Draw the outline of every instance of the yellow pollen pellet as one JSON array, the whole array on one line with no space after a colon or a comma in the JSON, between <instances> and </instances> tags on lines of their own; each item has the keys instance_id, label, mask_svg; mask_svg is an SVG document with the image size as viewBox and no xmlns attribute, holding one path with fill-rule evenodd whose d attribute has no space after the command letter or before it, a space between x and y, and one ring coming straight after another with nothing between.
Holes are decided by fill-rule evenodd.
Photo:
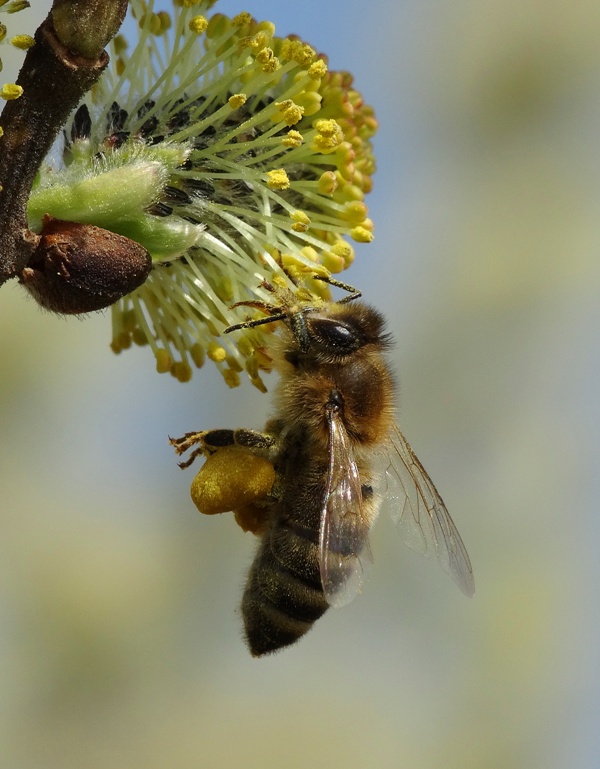
<instances>
[{"instance_id":1,"label":"yellow pollen pellet","mask_svg":"<svg viewBox=\"0 0 600 769\"><path fill-rule=\"evenodd\" d=\"M206 18L202 15L198 15L189 20L189 28L191 32L198 35L203 34L206 30L208 26L208 22Z\"/></svg>"},{"instance_id":2,"label":"yellow pollen pellet","mask_svg":"<svg viewBox=\"0 0 600 769\"><path fill-rule=\"evenodd\" d=\"M229 105L232 109L237 109L241 107L245 103L247 99L247 95L242 93L238 93L240 94L235 94L230 97L228 101Z\"/></svg>"},{"instance_id":3,"label":"yellow pollen pellet","mask_svg":"<svg viewBox=\"0 0 600 769\"><path fill-rule=\"evenodd\" d=\"M267 185L270 189L283 190L290 188L290 182L286 172L284 169L276 169L266 173L267 181Z\"/></svg>"},{"instance_id":4,"label":"yellow pollen pellet","mask_svg":"<svg viewBox=\"0 0 600 769\"><path fill-rule=\"evenodd\" d=\"M281 142L284 146L289 147L297 147L301 146L304 140L302 134L298 131L294 130L290 130L287 135L282 138Z\"/></svg>"},{"instance_id":5,"label":"yellow pollen pellet","mask_svg":"<svg viewBox=\"0 0 600 769\"><path fill-rule=\"evenodd\" d=\"M227 355L226 350L221 346L213 342L208 347L207 352L208 358L216 363L222 362L226 359Z\"/></svg>"},{"instance_id":6,"label":"yellow pollen pellet","mask_svg":"<svg viewBox=\"0 0 600 769\"><path fill-rule=\"evenodd\" d=\"M10 44L17 48L21 50L26 50L30 48L35 45L35 41L33 37L29 35L23 34L15 36L10 40Z\"/></svg>"}]
</instances>

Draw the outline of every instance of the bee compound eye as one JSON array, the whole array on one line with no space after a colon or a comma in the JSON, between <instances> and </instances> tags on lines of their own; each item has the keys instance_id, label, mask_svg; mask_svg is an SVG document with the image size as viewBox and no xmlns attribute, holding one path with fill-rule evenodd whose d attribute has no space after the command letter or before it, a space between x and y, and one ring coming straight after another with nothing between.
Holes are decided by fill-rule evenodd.
<instances>
[{"instance_id":1,"label":"bee compound eye","mask_svg":"<svg viewBox=\"0 0 600 769\"><path fill-rule=\"evenodd\" d=\"M320 319L311 326L315 335L320 343L333 352L341 352L339 353L351 352L359 346L359 341L354 330L343 324L337 321L326 319Z\"/></svg>"}]
</instances>

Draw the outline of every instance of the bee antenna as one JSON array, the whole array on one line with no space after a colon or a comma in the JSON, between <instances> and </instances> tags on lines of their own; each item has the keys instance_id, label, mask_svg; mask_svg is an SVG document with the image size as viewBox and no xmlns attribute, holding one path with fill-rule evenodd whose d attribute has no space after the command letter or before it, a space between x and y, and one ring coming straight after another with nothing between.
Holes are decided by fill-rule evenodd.
<instances>
[{"instance_id":1,"label":"bee antenna","mask_svg":"<svg viewBox=\"0 0 600 769\"><path fill-rule=\"evenodd\" d=\"M337 288L339 288L349 293L350 295L341 299L338 303L347 303L361 297L363 292L350 285L335 279L329 276L319 275L315 275L313 279L319 280Z\"/></svg>"},{"instance_id":2,"label":"bee antenna","mask_svg":"<svg viewBox=\"0 0 600 769\"><path fill-rule=\"evenodd\" d=\"M287 319L287 313L282 312L263 318L247 321L230 326L224 330L225 334L238 330L252 328L269 323Z\"/></svg>"}]
</instances>

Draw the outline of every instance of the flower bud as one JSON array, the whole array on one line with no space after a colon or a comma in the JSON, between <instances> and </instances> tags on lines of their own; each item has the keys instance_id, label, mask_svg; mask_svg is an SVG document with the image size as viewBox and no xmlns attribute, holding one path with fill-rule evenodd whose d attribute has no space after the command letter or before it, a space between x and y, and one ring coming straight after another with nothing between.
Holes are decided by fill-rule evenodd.
<instances>
[{"instance_id":1,"label":"flower bud","mask_svg":"<svg viewBox=\"0 0 600 769\"><path fill-rule=\"evenodd\" d=\"M151 257L145 249L133 240L95 226L60 220L45 216L43 222L40 241L28 264L21 273L21 282L42 307L58 314L81 314L106 308L141 285L149 275L152 265Z\"/></svg>"}]
</instances>

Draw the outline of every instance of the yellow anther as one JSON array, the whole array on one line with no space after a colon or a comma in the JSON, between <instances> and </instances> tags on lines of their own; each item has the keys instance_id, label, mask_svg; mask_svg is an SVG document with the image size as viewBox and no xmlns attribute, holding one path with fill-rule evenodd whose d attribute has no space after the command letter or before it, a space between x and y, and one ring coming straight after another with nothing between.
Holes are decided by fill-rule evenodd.
<instances>
[{"instance_id":1,"label":"yellow anther","mask_svg":"<svg viewBox=\"0 0 600 769\"><path fill-rule=\"evenodd\" d=\"M305 232L309 229L310 225L310 218L304 211L298 210L291 213L290 216L293 221L292 229L297 232Z\"/></svg>"},{"instance_id":2,"label":"yellow anther","mask_svg":"<svg viewBox=\"0 0 600 769\"><path fill-rule=\"evenodd\" d=\"M361 201L351 201L345 205L345 212L344 217L355 224L363 224L367 218L368 214L368 209L365 203Z\"/></svg>"},{"instance_id":3,"label":"yellow anther","mask_svg":"<svg viewBox=\"0 0 600 769\"><path fill-rule=\"evenodd\" d=\"M225 361L227 354L225 349L221 346L214 342L213 342L208 346L207 353L209 359L216 363L219 363Z\"/></svg>"},{"instance_id":4,"label":"yellow anther","mask_svg":"<svg viewBox=\"0 0 600 769\"><path fill-rule=\"evenodd\" d=\"M293 125L300 121L304 113L304 108L296 104L290 99L283 100L285 101L275 103L279 114L275 119L278 120L282 120L289 126Z\"/></svg>"},{"instance_id":5,"label":"yellow anther","mask_svg":"<svg viewBox=\"0 0 600 769\"><path fill-rule=\"evenodd\" d=\"M247 99L247 95L242 93L238 93L240 94L235 94L230 97L228 101L230 107L235 110L241 107L245 103Z\"/></svg>"},{"instance_id":6,"label":"yellow anther","mask_svg":"<svg viewBox=\"0 0 600 769\"><path fill-rule=\"evenodd\" d=\"M289 147L297 147L301 146L304 140L302 135L299 131L291 130L282 138L281 142L284 146Z\"/></svg>"},{"instance_id":7,"label":"yellow anther","mask_svg":"<svg viewBox=\"0 0 600 769\"><path fill-rule=\"evenodd\" d=\"M177 361L179 362L174 362L170 370L171 375L179 381L183 383L191 380L192 376L192 370L188 363L184 361Z\"/></svg>"},{"instance_id":8,"label":"yellow anther","mask_svg":"<svg viewBox=\"0 0 600 769\"><path fill-rule=\"evenodd\" d=\"M355 242L365 243L369 243L373 240L374 236L372 232L361 225L360 225L351 229L350 235Z\"/></svg>"},{"instance_id":9,"label":"yellow anther","mask_svg":"<svg viewBox=\"0 0 600 769\"><path fill-rule=\"evenodd\" d=\"M267 181L267 185L270 189L281 190L289 189L290 185L289 177L284 169L275 169L266 173Z\"/></svg>"},{"instance_id":10,"label":"yellow anther","mask_svg":"<svg viewBox=\"0 0 600 769\"><path fill-rule=\"evenodd\" d=\"M121 34L117 34L111 43L114 49L115 53L120 54L124 52L127 49L128 45L126 38Z\"/></svg>"},{"instance_id":11,"label":"yellow anther","mask_svg":"<svg viewBox=\"0 0 600 769\"><path fill-rule=\"evenodd\" d=\"M208 26L208 21L203 15L198 15L191 18L188 25L191 32L197 35L201 35L207 30Z\"/></svg>"},{"instance_id":12,"label":"yellow anther","mask_svg":"<svg viewBox=\"0 0 600 769\"><path fill-rule=\"evenodd\" d=\"M222 371L223 377L227 385L232 389L239 386L241 382L240 377L238 372L231 369L226 369Z\"/></svg>"},{"instance_id":13,"label":"yellow anther","mask_svg":"<svg viewBox=\"0 0 600 769\"><path fill-rule=\"evenodd\" d=\"M171 367L172 363L172 359L167 350L163 349L159 349L155 351L156 367L156 371L159 373L165 373L169 371Z\"/></svg>"},{"instance_id":14,"label":"yellow anther","mask_svg":"<svg viewBox=\"0 0 600 769\"><path fill-rule=\"evenodd\" d=\"M328 69L326 63L322 60L317 60L308 68L308 73L311 78L316 78L320 79L324 77L327 73Z\"/></svg>"},{"instance_id":15,"label":"yellow anther","mask_svg":"<svg viewBox=\"0 0 600 769\"><path fill-rule=\"evenodd\" d=\"M12 37L10 41L11 45L21 50L26 50L30 48L35 45L35 41L33 37L29 35L23 34Z\"/></svg>"},{"instance_id":16,"label":"yellow anther","mask_svg":"<svg viewBox=\"0 0 600 769\"><path fill-rule=\"evenodd\" d=\"M159 11L157 14L161 22L161 32L163 33L170 29L172 25L172 21L169 13L165 11Z\"/></svg>"},{"instance_id":17,"label":"yellow anther","mask_svg":"<svg viewBox=\"0 0 600 769\"><path fill-rule=\"evenodd\" d=\"M248 25L252 22L252 17L250 13L246 12L242 12L233 17L232 22L233 26L240 28Z\"/></svg>"},{"instance_id":18,"label":"yellow anther","mask_svg":"<svg viewBox=\"0 0 600 769\"><path fill-rule=\"evenodd\" d=\"M196 367L200 368L204 365L205 361L205 351L203 347L199 343L195 343L190 349L190 355Z\"/></svg>"},{"instance_id":19,"label":"yellow anther","mask_svg":"<svg viewBox=\"0 0 600 769\"><path fill-rule=\"evenodd\" d=\"M336 190L338 186L338 180L335 173L332 171L327 171L321 175L318 181L318 188L320 193L324 195L332 195Z\"/></svg>"},{"instance_id":20,"label":"yellow anther","mask_svg":"<svg viewBox=\"0 0 600 769\"><path fill-rule=\"evenodd\" d=\"M0 89L0 98L4 99L8 101L17 99L21 96L23 92L23 88L15 84L4 84Z\"/></svg>"}]
</instances>

